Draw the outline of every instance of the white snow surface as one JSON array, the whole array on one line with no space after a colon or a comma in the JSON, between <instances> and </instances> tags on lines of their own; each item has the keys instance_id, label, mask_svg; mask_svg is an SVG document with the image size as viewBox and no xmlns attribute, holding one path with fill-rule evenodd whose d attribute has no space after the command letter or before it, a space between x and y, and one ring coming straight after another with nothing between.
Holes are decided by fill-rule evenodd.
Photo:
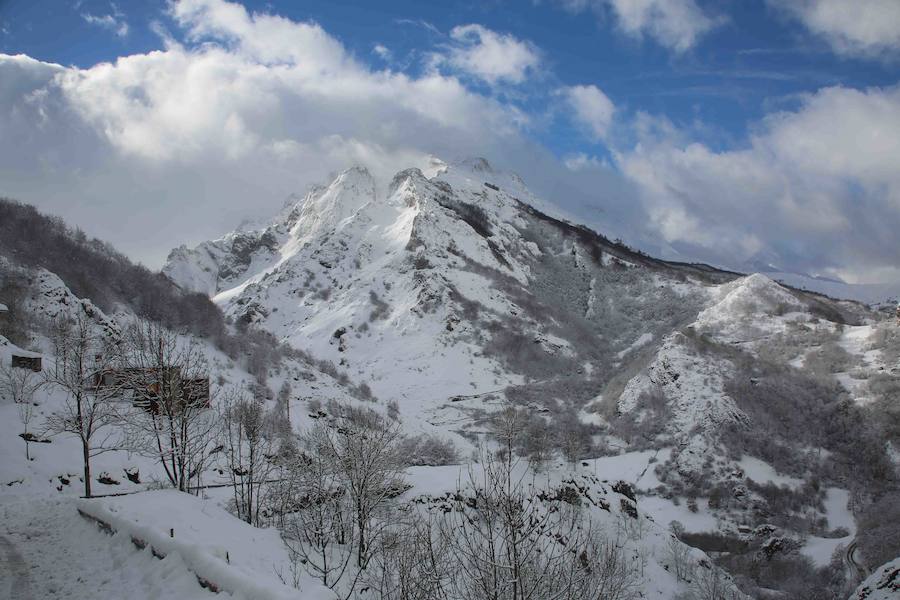
<instances>
[{"instance_id":1,"label":"white snow surface","mask_svg":"<svg viewBox=\"0 0 900 600\"><path fill-rule=\"evenodd\" d=\"M177 598L181 600L200 600L221 597L201 587L183 560L176 553L160 560L153 557L149 548L141 550L136 549L125 533L111 537L101 532L96 525L78 515L75 499L6 492L2 496L2 524L0 528L0 597L12 600L35 600L44 598L157 600L163 598Z\"/></svg>"},{"instance_id":2,"label":"white snow surface","mask_svg":"<svg viewBox=\"0 0 900 600\"><path fill-rule=\"evenodd\" d=\"M156 490L125 496L79 500L78 506L82 511L109 524L117 531L142 540L167 557L176 555L189 570L235 597L257 600L282 600L302 598L306 600L333 600L338 596L311 577L305 575L298 590L283 584L276 574L281 571L288 579L290 571L288 553L277 530L256 528L232 516L214 502L173 490Z\"/></svg>"},{"instance_id":3,"label":"white snow surface","mask_svg":"<svg viewBox=\"0 0 900 600\"><path fill-rule=\"evenodd\" d=\"M836 538L829 538L810 536L800 551L811 559L817 568L828 565L836 549L840 547L846 548L853 542L857 529L855 521L849 507L850 497L849 491L839 488L831 487L826 490L825 506L829 529L845 528L848 532L847 536Z\"/></svg>"},{"instance_id":4,"label":"white snow surface","mask_svg":"<svg viewBox=\"0 0 900 600\"><path fill-rule=\"evenodd\" d=\"M898 557L876 569L867 579L860 584L848 600L897 600L900 596L900 557Z\"/></svg>"}]
</instances>

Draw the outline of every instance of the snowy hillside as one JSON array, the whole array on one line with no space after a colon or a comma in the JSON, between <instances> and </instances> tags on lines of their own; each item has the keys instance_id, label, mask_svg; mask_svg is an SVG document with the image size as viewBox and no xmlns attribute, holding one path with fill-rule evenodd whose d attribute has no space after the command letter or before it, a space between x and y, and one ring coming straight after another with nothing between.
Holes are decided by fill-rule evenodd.
<instances>
[{"instance_id":1,"label":"snowy hillside","mask_svg":"<svg viewBox=\"0 0 900 600\"><path fill-rule=\"evenodd\" d=\"M132 597L207 597L212 589L247 598L333 598L335 594L305 573L293 569L289 550L275 529L255 529L222 509L229 506L231 487L216 460L196 481L206 487L202 499L176 491L148 491L167 484L158 461L117 448L97 454L92 460L96 499L76 500L83 487L79 441L74 436L44 432L45 421L68 403L64 391L47 384L35 390L30 425L38 433L29 444L29 459L25 459L18 405L4 400L0 407L0 444L7 459L0 470L6 514L4 578L9 575L10 592L23 599L60 592L77 598L99 593L111 598L127 586ZM550 516L562 505L582 506L590 514L591 530L616 544L607 548L621 561L621 583L633 592L653 593L654 597L673 598L679 591L692 590L691 574L712 585L734 589L732 581L701 552L689 549L647 515L628 488L587 473L571 474L560 464L550 477L541 477L522 488L522 494L539 496ZM313 399L317 406L330 407L334 402L362 406L355 389L311 363L287 357L267 373L269 384L277 388L286 380L292 384L290 419L296 431L308 430L324 412L310 413ZM21 305L33 314L53 319L87 317L102 335L117 339L134 316L125 310L110 317L87 300L76 297L55 274L42 269L28 274L32 289ZM399 502L426 515L441 515L450 499L472 493L486 473L478 467L413 467L404 472L408 484ZM201 344L217 389L230 385L253 386L254 377L208 342ZM26 351L0 336L0 360L5 366L13 356L41 355L45 372L55 371L53 345L37 326L28 345L40 353ZM119 566L118 575L88 589L83 577L100 577L107 561ZM37 580L27 566L52 572L51 576ZM525 478L525 462L514 477Z\"/></svg>"},{"instance_id":2,"label":"snowy hillside","mask_svg":"<svg viewBox=\"0 0 900 600\"><path fill-rule=\"evenodd\" d=\"M62 321L79 321L117 348L112 373L168 372L171 360L210 383L209 406L201 409L195 467L174 478L166 458L179 452L135 446L136 423L155 422L130 391L102 435L111 444L91 458L93 494L114 496L76 501L83 492L82 444L60 421L83 384L66 389L48 378L27 405L7 397L0 406L0 436L2 493L24 518L7 528L14 581L40 593L83 591L66 576L38 584L23 574L21 556L39 557L46 551L28 536L44 521L56 528L57 554L75 547L72 536L87 536L93 548L106 548L97 520L129 570L166 574L135 596L206 594L197 582L243 597L345 596L390 598L407 583L422 597L464 598L499 559L482 551L536 552L540 557L516 578L490 580L500 588L519 580L540 595L559 586L621 586L621 598L738 598L794 590L845 595L859 582L864 562L871 568L893 551L898 446L894 405L900 361L900 329L880 312L781 286L764 275L741 276L704 266L659 261L546 213L520 178L477 160L400 172L384 187L358 166L290 201L274 219L171 254L162 279L60 235L83 260L155 286L142 295L71 265L61 252L41 260L47 267L0 260L0 287L11 310L1 316L0 361L41 356L45 376L58 371ZM81 298L52 270L52 264L104 301ZM83 356L102 371L104 353ZM422 555L447 556L445 560L422 564ZM471 579L452 577L460 569L474 569ZM72 567L97 572L95 560Z\"/></svg>"},{"instance_id":3,"label":"snowy hillside","mask_svg":"<svg viewBox=\"0 0 900 600\"><path fill-rule=\"evenodd\" d=\"M313 188L266 225L234 232L218 240L173 251L164 272L182 288L207 293L231 317L260 325L294 347L342 365L355 380L368 381L378 398L398 404L406 430L452 434L463 447L490 434L489 416L512 404L532 414L531 436L550 435L550 445L565 453L566 438L579 437L579 457L625 447L618 469L650 448L659 464L643 462L643 473L656 471L656 484L638 486L651 510L664 519L676 514L696 532L705 521L679 503L695 495L715 518L711 528L727 536L776 522L779 536L821 566L828 564L829 552L852 541L842 530L849 502L835 509L833 499L855 496L893 466L860 424L841 424L841 403L847 394L862 408L884 396L880 372L895 359L878 317L863 306L786 288L763 275L744 277L702 266L660 262L540 211L548 205L532 195L518 176L493 170L483 158L438 167L429 177L415 169L398 173L384 190L358 166L342 173L327 186ZM773 490L790 480L795 506L782 516ZM866 469L853 470L856 454L872 451L883 454ZM540 455L542 445L532 437L522 446ZM812 492L810 486L824 479L831 487ZM826 435L832 427L841 427L842 436Z\"/></svg>"},{"instance_id":4,"label":"snowy hillside","mask_svg":"<svg viewBox=\"0 0 900 600\"><path fill-rule=\"evenodd\" d=\"M598 389L612 358L634 346L635 342L694 318L706 301L711 281L733 277L688 266L669 265L638 255L589 231L550 218L532 208L539 204L516 175L495 172L483 159L442 167L430 180L417 169L398 173L385 191L377 193L375 182L363 168L352 168L339 175L329 186L316 188L260 230L235 232L215 241L173 251L164 272L182 288L210 293L228 315L261 325L295 347L343 365L353 377L368 381L377 396L397 400L405 416L425 423L447 421L451 398L485 395L534 381L584 388L576 400L557 393L545 401L581 405Z\"/></svg>"}]
</instances>

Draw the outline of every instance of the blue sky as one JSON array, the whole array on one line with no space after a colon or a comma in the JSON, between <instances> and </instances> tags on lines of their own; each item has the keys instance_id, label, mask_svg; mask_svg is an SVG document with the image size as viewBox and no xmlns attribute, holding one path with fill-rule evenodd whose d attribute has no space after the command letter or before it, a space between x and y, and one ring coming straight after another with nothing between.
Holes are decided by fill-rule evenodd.
<instances>
[{"instance_id":1,"label":"blue sky","mask_svg":"<svg viewBox=\"0 0 900 600\"><path fill-rule=\"evenodd\" d=\"M449 160L476 152L523 175L532 188L567 214L664 256L735 266L772 263L784 268L860 281L900 280L900 251L890 228L900 224L900 163L893 140L900 137L900 9L894 0L717 0L543 0L539 2L224 2L217 0L146 2L0 0L0 54L9 55L0 73L0 99L10 115L0 129L32 146L38 168L13 158L0 174L0 191L61 214L156 267L169 247L221 233L240 219L270 213L291 193L339 168L341 161L371 162L376 174L433 154ZM133 213L173 231L162 240L110 228L96 215L112 213L119 224ZM143 189L132 203L122 199L131 185ZM205 225L188 227L179 220L205 216ZM356 85L367 95L354 100L344 94ZM253 102L269 103L271 110L261 115ZM130 57L106 69L99 63ZM173 78L161 85L160 67ZM234 175L235 160L247 171Z\"/></svg>"}]
</instances>

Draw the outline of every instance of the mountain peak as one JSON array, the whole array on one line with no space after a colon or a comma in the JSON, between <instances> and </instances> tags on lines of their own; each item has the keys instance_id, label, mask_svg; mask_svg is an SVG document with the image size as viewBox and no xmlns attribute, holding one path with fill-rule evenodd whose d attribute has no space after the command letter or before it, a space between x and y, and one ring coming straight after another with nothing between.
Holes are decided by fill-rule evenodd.
<instances>
[{"instance_id":1,"label":"mountain peak","mask_svg":"<svg viewBox=\"0 0 900 600\"><path fill-rule=\"evenodd\" d=\"M392 196L403 183L411 179L424 181L426 178L422 171L418 168L409 168L401 171L395 174L390 183L388 189L388 197Z\"/></svg>"},{"instance_id":2,"label":"mountain peak","mask_svg":"<svg viewBox=\"0 0 900 600\"><path fill-rule=\"evenodd\" d=\"M470 157L459 162L458 166L477 172L486 173L494 173L495 171L489 162L484 157Z\"/></svg>"}]
</instances>

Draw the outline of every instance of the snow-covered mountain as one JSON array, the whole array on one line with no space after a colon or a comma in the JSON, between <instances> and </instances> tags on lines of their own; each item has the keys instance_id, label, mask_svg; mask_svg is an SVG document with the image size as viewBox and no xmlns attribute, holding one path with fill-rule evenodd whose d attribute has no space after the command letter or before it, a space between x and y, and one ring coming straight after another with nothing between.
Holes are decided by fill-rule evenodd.
<instances>
[{"instance_id":1,"label":"snow-covered mountain","mask_svg":"<svg viewBox=\"0 0 900 600\"><path fill-rule=\"evenodd\" d=\"M261 325L282 339L319 357L342 363L352 374L368 381L378 396L397 400L405 412L433 421L450 398L484 394L535 381L579 384L581 405L598 392L611 367L648 335L658 338L691 319L707 304L713 285L737 276L697 266L669 264L643 256L590 231L553 218L535 208L542 205L516 175L494 171L484 159L478 159L440 168L430 179L417 169L399 172L382 192L367 171L356 166L340 174L329 186L314 188L261 229L237 231L192 249L181 247L172 252L163 272L183 288L207 293L232 317Z\"/></svg>"},{"instance_id":2,"label":"snow-covered mountain","mask_svg":"<svg viewBox=\"0 0 900 600\"><path fill-rule=\"evenodd\" d=\"M437 164L431 172L404 170L383 187L359 166L339 174L331 183L289 200L279 215L196 247L174 249L162 277L134 267L100 243L78 241L57 224L52 239L29 254L27 237L8 235L0 261L0 296L12 309L1 322L0 361L9 364L13 353L42 352L46 368L55 364L47 326L57 316L83 313L111 334L139 315L197 337L206 359L213 392L243 387L300 432L343 410L382 415L403 433L406 488L397 488L397 506L446 514L467 504L465 480L482 468L467 459L479 440L497 441L505 422L534 479L527 493L543 503L589 506L590 521L641 570L634 589L646 596L674 598L708 584L733 586L712 564L724 566L751 597L790 585L816 586L824 571L837 582L813 588L849 592L864 572L893 557L899 430L894 403L900 366L900 328L884 312L783 286L762 274L746 276L705 266L657 260L558 217L513 174L497 172L482 158L452 165ZM238 583L256 579L232 577L228 556L240 560L240 569L268 574L263 586L284 587L269 565L284 564L286 549L275 535L257 539L241 553L228 553L251 531L224 513L229 489L209 488L203 500L181 494L149 493L129 475L140 471L143 482L161 477L158 463L118 449L98 456L95 467L102 490L134 496L79 503L81 510L185 558L163 587L196 588L193 575ZM75 517L77 439L63 436L35 445L33 459L23 458L15 405L1 405L0 447L11 457L0 469L12 512L28 515L6 531L22 543L32 524L55 523L57 555L87 533ZM66 396L50 385L34 405L39 422L60 409ZM20 206L9 206L7 219L25 219L36 232L54 225ZM429 444L446 450L449 440L458 451L423 458L416 452ZM225 472L218 466L201 475L215 485ZM227 322L206 298L177 289L210 296L232 320ZM68 566L96 573L95 560ZM300 351L286 351L258 326ZM152 572L156 566L134 559L138 570ZM170 528L188 531L171 541Z\"/></svg>"},{"instance_id":3,"label":"snow-covered mountain","mask_svg":"<svg viewBox=\"0 0 900 600\"><path fill-rule=\"evenodd\" d=\"M678 518L694 530L714 529L735 537L764 523L788 546L825 566L836 548L853 540L839 525L849 521L848 490L856 497L882 475L873 472L890 461L863 427L842 422L841 402L874 407L871 383L896 359L886 345L888 323L864 306L786 287L761 274L747 276L702 265L660 261L555 216L550 205L531 194L519 176L494 170L483 158L440 167L428 176L415 169L401 172L382 190L365 169L355 166L290 203L267 224L234 232L191 249L173 250L163 272L182 288L208 294L230 317L259 325L295 347L342 365L355 380L368 382L380 400L397 403L407 429L456 434L461 444L485 433L485 415L512 403L561 430L584 427L593 446L586 454L626 452L602 464L627 471L638 465L632 484L649 497L658 519ZM788 485L799 506L783 516L769 486ZM700 498L716 523L701 522L677 500L685 495ZM871 451L880 457L859 469L853 454ZM807 493L811 481L828 484Z\"/></svg>"}]
</instances>

